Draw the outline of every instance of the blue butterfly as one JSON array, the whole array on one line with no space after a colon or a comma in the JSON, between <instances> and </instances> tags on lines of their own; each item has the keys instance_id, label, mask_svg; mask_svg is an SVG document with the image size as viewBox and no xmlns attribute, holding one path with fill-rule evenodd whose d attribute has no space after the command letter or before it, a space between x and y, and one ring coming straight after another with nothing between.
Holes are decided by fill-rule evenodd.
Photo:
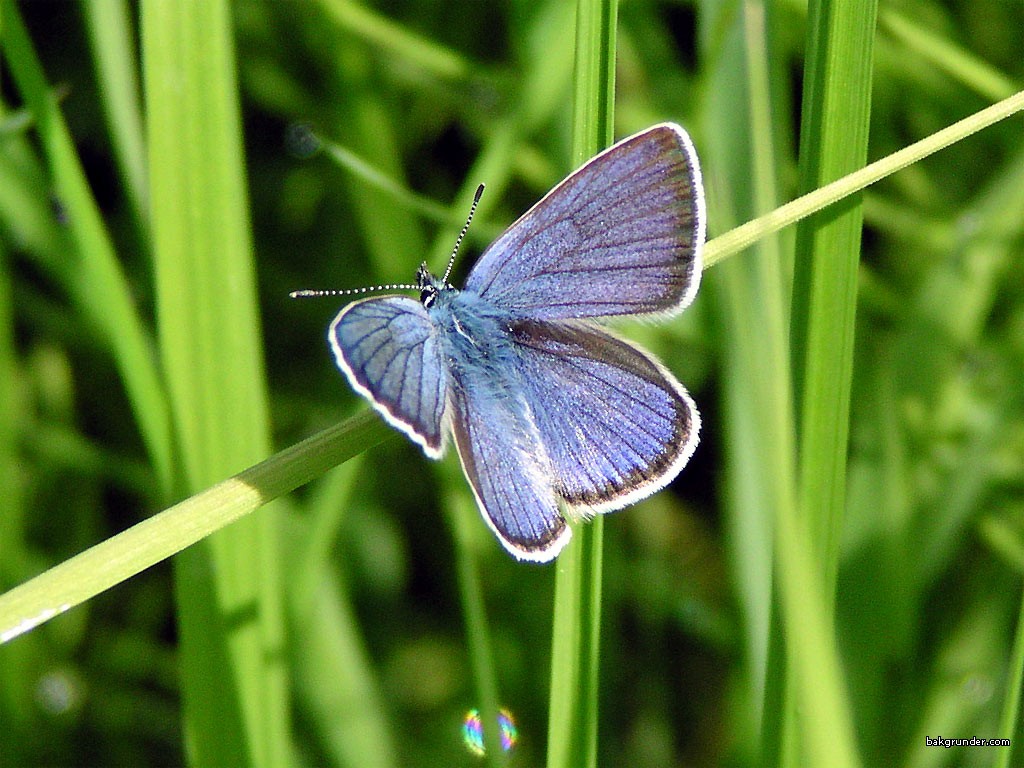
<instances>
[{"instance_id":1,"label":"blue butterfly","mask_svg":"<svg viewBox=\"0 0 1024 768\"><path fill-rule=\"evenodd\" d=\"M692 399L673 375L650 354L604 329L595 321L616 316L662 315L679 311L692 301L699 285L705 229L705 207L698 160L691 140L681 127L666 122L618 142L566 178L500 236L480 257L460 291L421 266L417 275L418 300L401 295L358 300L343 308L329 327L329 341L338 365L354 388L391 424L420 445L429 458L440 458L450 433L484 519L512 556L544 563L556 557L572 535L559 507L578 517L620 509L664 487L681 471L697 446L700 418Z\"/></svg>"}]
</instances>

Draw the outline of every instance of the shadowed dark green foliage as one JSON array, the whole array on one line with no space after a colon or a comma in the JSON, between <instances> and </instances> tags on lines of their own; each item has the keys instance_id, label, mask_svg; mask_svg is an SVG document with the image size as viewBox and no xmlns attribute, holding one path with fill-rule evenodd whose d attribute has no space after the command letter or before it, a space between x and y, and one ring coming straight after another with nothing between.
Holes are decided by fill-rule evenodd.
<instances>
[{"instance_id":1,"label":"shadowed dark green foliage","mask_svg":"<svg viewBox=\"0 0 1024 768\"><path fill-rule=\"evenodd\" d=\"M816 225L864 219L843 237L788 231L707 271L696 304L672 322L620 326L661 358L689 388L704 417L703 443L669 490L604 520L598 761L599 766L802 765L815 750L804 717L847 725L861 765L997 765L1005 749L925 748L925 737L1020 736L1015 709L1024 662L1020 633L1024 524L1024 128L1019 115L965 140L817 216ZM279 450L366 408L334 365L324 337L337 300L288 300L290 290L411 282L421 260L441 269L478 183L488 185L453 278L456 285L485 245L571 169L574 6L562 1L229 2L245 170L203 196L209 212L241 208L223 239L239 265L218 251L215 225L202 235L209 272L189 260L183 283L169 283L160 227L181 212L154 208L148 185L190 162L202 180L202 153L149 152L138 10L121 2L1 3L0 26L0 593L264 457L263 425ZM187 747L183 731L245 751L253 764L409 767L480 765L462 744L461 720L491 690L517 720L520 740L507 765L542 766L548 748L554 567L520 565L507 556L478 518L454 454L435 464L398 435L244 521L259 520L260 547L222 541L172 568L165 561L0 648L0 765L175 765L216 753ZM757 3L629 1L618 10L616 137L668 119L686 126L702 156L713 237L823 182L862 134L829 123L836 91L825 53L808 63L808 15L800 3ZM876 32L837 32L874 43L852 88L870 104L867 160L882 158L1022 88L1022 5L1001 0L917 0L879 6ZM804 596L778 585L776 518L789 503L811 530L805 551L826 593L807 597L838 653L837 705L826 712L802 712L795 657L816 663L816 644L783 620ZM801 259L828 260L831 246L849 274L857 314L839 306L830 332ZM254 270L259 316L209 327L194 306L246 296L246 264ZM27 49L11 46L20 11L47 83L25 83ZM50 99L71 131L66 153L37 105ZM215 436L182 434L201 409L222 417ZM212 373L181 364L207 355L227 389L204 401ZM833 455L804 446L842 446L848 430L844 480ZM232 646L241 625L258 634L256 650ZM827 363L847 339L853 371ZM798 141L811 135L828 143L812 161ZM89 184L78 200L72 190L79 162ZM181 643L180 606L197 638ZM151 80L146 87L168 99L175 85ZM215 459L190 447L227 442ZM229 383L240 371L257 382Z\"/></svg>"}]
</instances>

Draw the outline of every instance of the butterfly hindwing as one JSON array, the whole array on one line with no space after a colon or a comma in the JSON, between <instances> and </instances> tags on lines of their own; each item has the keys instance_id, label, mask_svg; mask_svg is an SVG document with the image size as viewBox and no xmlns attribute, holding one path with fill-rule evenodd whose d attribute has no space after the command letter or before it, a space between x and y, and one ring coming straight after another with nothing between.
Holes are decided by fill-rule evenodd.
<instances>
[{"instance_id":1,"label":"butterfly hindwing","mask_svg":"<svg viewBox=\"0 0 1024 768\"><path fill-rule=\"evenodd\" d=\"M416 300L398 295L356 301L341 311L330 327L328 337L338 365L346 375L354 389L368 398L387 421L405 433L422 447L428 456L437 458L443 451L448 391L448 376L438 331L424 307Z\"/></svg>"},{"instance_id":2,"label":"butterfly hindwing","mask_svg":"<svg viewBox=\"0 0 1024 768\"><path fill-rule=\"evenodd\" d=\"M601 329L585 323L548 323L528 321L514 324L512 329L526 400L531 404L533 419L550 462L559 496L571 507L577 507L583 514L619 509L662 488L678 474L697 446L700 418L692 400L675 377L647 353Z\"/></svg>"},{"instance_id":3,"label":"butterfly hindwing","mask_svg":"<svg viewBox=\"0 0 1024 768\"><path fill-rule=\"evenodd\" d=\"M571 530L561 516L546 456L524 402L518 397L497 396L489 387L474 386L475 382L462 380L452 388L452 432L464 472L472 487L482 514L505 548L519 559L545 562L554 558L571 536Z\"/></svg>"},{"instance_id":4,"label":"butterfly hindwing","mask_svg":"<svg viewBox=\"0 0 1024 768\"><path fill-rule=\"evenodd\" d=\"M545 320L670 312L684 308L696 293L701 273L700 255L705 235L705 213L699 166L690 137L677 125L663 124L626 139L591 160L558 185L500 236L482 255L467 278L465 289L529 319Z\"/></svg>"}]
</instances>

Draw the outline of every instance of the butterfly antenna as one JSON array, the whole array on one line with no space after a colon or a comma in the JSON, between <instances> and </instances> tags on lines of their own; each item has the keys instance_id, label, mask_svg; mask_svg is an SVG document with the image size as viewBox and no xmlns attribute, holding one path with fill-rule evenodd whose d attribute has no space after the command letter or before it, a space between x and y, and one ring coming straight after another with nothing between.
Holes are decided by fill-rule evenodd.
<instances>
[{"instance_id":1,"label":"butterfly antenna","mask_svg":"<svg viewBox=\"0 0 1024 768\"><path fill-rule=\"evenodd\" d=\"M481 183L476 190L466 222L457 238L449 261L441 282L447 286L448 280L461 244L469 228L475 212L484 191L485 185Z\"/></svg>"},{"instance_id":2,"label":"butterfly antenna","mask_svg":"<svg viewBox=\"0 0 1024 768\"><path fill-rule=\"evenodd\" d=\"M421 286L410 284L388 284L350 289L328 289L324 290L316 289L306 289L294 291L288 294L292 298L304 298L345 296L362 294L379 291L408 290L419 290Z\"/></svg>"},{"instance_id":3,"label":"butterfly antenna","mask_svg":"<svg viewBox=\"0 0 1024 768\"><path fill-rule=\"evenodd\" d=\"M379 291L408 290L419 290L424 286L417 284L387 284L374 286L349 289L306 289L294 291L288 294L292 298L334 297L356 295ZM486 185L480 184L477 189L465 224L456 240L447 268L442 279L442 283L446 284L462 241L466 234Z\"/></svg>"}]
</instances>

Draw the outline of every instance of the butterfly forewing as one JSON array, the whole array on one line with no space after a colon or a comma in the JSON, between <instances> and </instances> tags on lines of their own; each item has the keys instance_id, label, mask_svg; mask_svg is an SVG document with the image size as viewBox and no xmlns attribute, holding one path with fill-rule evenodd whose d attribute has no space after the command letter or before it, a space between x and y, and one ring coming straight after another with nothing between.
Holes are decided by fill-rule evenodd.
<instances>
[{"instance_id":1,"label":"butterfly forewing","mask_svg":"<svg viewBox=\"0 0 1024 768\"><path fill-rule=\"evenodd\" d=\"M663 124L626 139L588 162L554 189L522 217L485 251L467 278L465 289L527 318L544 320L671 312L686 306L695 294L700 278L700 257L705 231L705 217L699 167L693 145L679 126Z\"/></svg>"},{"instance_id":2,"label":"butterfly forewing","mask_svg":"<svg viewBox=\"0 0 1024 768\"><path fill-rule=\"evenodd\" d=\"M407 297L389 296L353 302L339 314L329 328L329 340L338 364L356 390L368 398L387 420L422 446L427 455L436 458L443 452L448 377L437 327L419 302Z\"/></svg>"}]
</instances>

